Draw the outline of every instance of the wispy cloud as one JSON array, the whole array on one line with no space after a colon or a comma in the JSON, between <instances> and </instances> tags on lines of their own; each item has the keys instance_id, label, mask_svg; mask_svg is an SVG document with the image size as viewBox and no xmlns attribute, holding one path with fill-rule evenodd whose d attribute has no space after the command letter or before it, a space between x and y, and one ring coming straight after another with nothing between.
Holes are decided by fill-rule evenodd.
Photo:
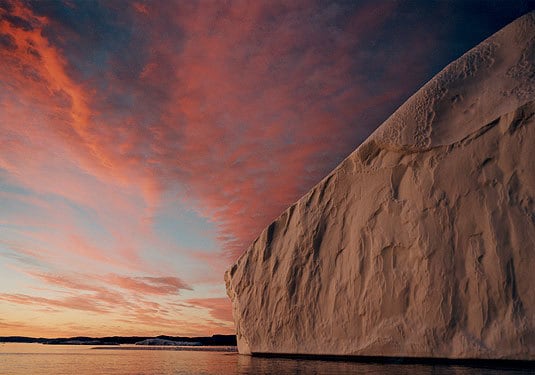
<instances>
[{"instance_id":1,"label":"wispy cloud","mask_svg":"<svg viewBox=\"0 0 535 375\"><path fill-rule=\"evenodd\" d=\"M62 299L53 299L33 296L22 294L14 294L2 293L0 296L0 300L7 302L28 306L34 305L48 307L64 308L85 311L85 312L104 313L108 313L112 310L109 305L104 304L100 301L93 299L94 296L88 295L86 296L82 295L66 297Z\"/></svg>"},{"instance_id":2,"label":"wispy cloud","mask_svg":"<svg viewBox=\"0 0 535 375\"><path fill-rule=\"evenodd\" d=\"M198 307L205 308L209 310L212 317L219 320L229 322L233 322L232 311L230 300L227 298L206 298L202 299L190 299L186 301L188 303Z\"/></svg>"},{"instance_id":3,"label":"wispy cloud","mask_svg":"<svg viewBox=\"0 0 535 375\"><path fill-rule=\"evenodd\" d=\"M112 275L106 278L109 282L122 288L146 294L164 295L173 294L177 294L182 290L186 289L191 290L190 287L177 277L129 277L117 275Z\"/></svg>"}]
</instances>

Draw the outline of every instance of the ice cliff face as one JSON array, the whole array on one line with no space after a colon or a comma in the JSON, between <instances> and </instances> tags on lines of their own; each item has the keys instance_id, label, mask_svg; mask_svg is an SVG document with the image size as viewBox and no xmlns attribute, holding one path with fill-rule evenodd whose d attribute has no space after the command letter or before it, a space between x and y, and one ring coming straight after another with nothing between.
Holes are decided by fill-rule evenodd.
<instances>
[{"instance_id":1,"label":"ice cliff face","mask_svg":"<svg viewBox=\"0 0 535 375\"><path fill-rule=\"evenodd\" d=\"M535 359L535 12L517 20L449 65L405 103L373 134L331 173L269 226L226 274L227 291L232 300L240 353L271 353L462 358Z\"/></svg>"}]
</instances>

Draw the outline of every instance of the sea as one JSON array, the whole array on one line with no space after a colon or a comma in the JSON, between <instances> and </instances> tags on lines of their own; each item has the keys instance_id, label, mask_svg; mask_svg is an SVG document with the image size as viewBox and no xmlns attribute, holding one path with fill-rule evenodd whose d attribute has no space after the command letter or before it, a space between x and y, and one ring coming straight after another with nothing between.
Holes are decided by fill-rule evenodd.
<instances>
[{"instance_id":1,"label":"sea","mask_svg":"<svg viewBox=\"0 0 535 375\"><path fill-rule=\"evenodd\" d=\"M355 374L367 375L378 374L422 375L427 374L431 375L450 374L462 375L469 374L535 374L534 370L529 368L507 367L489 367L442 365L390 364L359 363L355 362L302 359L263 358L238 355L233 347L204 347L199 350L189 347L179 348L143 348L126 345L105 348L88 346L6 343L0 345L0 375L101 375L140 375L219 374L223 375L238 374Z\"/></svg>"}]
</instances>

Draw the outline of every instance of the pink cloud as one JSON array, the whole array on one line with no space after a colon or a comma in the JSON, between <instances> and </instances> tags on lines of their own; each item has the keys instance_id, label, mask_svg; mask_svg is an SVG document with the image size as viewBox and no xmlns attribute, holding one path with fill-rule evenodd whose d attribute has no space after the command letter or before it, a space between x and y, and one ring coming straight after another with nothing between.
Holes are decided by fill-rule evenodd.
<instances>
[{"instance_id":1,"label":"pink cloud","mask_svg":"<svg viewBox=\"0 0 535 375\"><path fill-rule=\"evenodd\" d=\"M105 278L110 283L119 287L137 292L137 293L158 295L179 294L181 290L187 289L191 291L190 287L177 277L131 277L116 275L111 275Z\"/></svg>"},{"instance_id":2,"label":"pink cloud","mask_svg":"<svg viewBox=\"0 0 535 375\"><path fill-rule=\"evenodd\" d=\"M117 186L137 186L148 208L159 205L162 190L179 186L199 212L217 225L221 242L231 259L239 255L267 224L315 183L353 148L366 131L355 129L354 121L371 106L382 106L399 98L403 90L398 88L372 97L359 83L352 57L353 51L365 37L377 31L388 18L395 5L361 7L346 23L344 32L326 31L326 25L340 15L335 6L319 10L304 3L281 2L272 4L248 3L190 5L164 4L149 11L143 3L134 3L140 24L154 41L141 71L129 81L110 71L105 79L114 95L128 94L139 101L140 106L128 114L113 106L104 92L100 100L98 88L77 81L68 71L67 60L42 34L51 23L45 18L36 18L24 6L15 7L20 17L33 20L34 30L26 31L6 22L2 22L2 32L12 36L17 49L4 51L6 57L19 64L7 64L3 75L12 76L18 95L41 103L42 115L55 119L46 133L26 139L34 145L51 133L68 144L74 167L80 168L96 179ZM88 190L78 177L62 173L50 177L64 181L56 192L88 207L102 207L98 199L110 194L109 187L93 186ZM14 144L8 147L12 156L19 146L18 156L2 160L13 175L30 175L19 180L24 186L54 186L46 176L27 174L29 168L17 165L27 146ZM184 37L180 50L174 48L175 39L165 37L162 27L182 29ZM110 205L114 210L131 210L131 203L114 200ZM40 79L30 84L30 77L19 67L24 65L30 66ZM177 18L161 24L160 19L169 13L178 14ZM40 168L47 156L46 148L36 161ZM133 250L123 253L134 262L138 261ZM26 53L30 41L35 54ZM9 130L15 132L20 127L14 124ZM95 188L102 191L96 199ZM20 112L9 118L20 118Z\"/></svg>"},{"instance_id":3,"label":"pink cloud","mask_svg":"<svg viewBox=\"0 0 535 375\"><path fill-rule=\"evenodd\" d=\"M104 276L92 275L87 274L75 276L37 272L26 272L31 276L35 277L48 284L76 291L88 291L97 292L97 297L104 297L98 299L107 299L109 303L118 304L123 304L124 300L121 293L111 290L110 287L120 288L129 291L142 295L178 295L181 290L191 290L191 288L178 277L164 276L149 276L135 277L112 274ZM154 303L153 307L160 306Z\"/></svg>"},{"instance_id":4,"label":"pink cloud","mask_svg":"<svg viewBox=\"0 0 535 375\"><path fill-rule=\"evenodd\" d=\"M229 298L200 298L198 299L190 299L186 301L188 303L198 307L205 308L209 310L212 317L215 319L228 322L233 322L232 311L232 307Z\"/></svg>"},{"instance_id":5,"label":"pink cloud","mask_svg":"<svg viewBox=\"0 0 535 375\"><path fill-rule=\"evenodd\" d=\"M402 90L397 89L372 98L356 86L348 87L348 81L352 81L351 50L359 41L382 25L394 7L364 9L350 22L349 31L360 34L350 38L335 38L311 20L317 18L319 23L329 19L328 10L319 16L302 4L292 5L232 4L226 7L214 3L204 7L191 9L187 18L178 18L177 23L188 36L179 54L169 55L173 49L165 38L152 48L153 61L150 57L142 79L152 82L158 82L173 98L154 128L159 137L154 152L165 171L175 171L174 178L186 186L189 196L198 201L200 212L218 225L221 241L233 258L239 255L262 229L288 205L302 194L337 162L354 148L359 136L351 123L370 106L380 106L397 99ZM162 55L177 68L174 76L166 71L165 81L156 67ZM265 22L266 17L274 20L268 31L256 26ZM322 45L331 50L334 57L317 48Z\"/></svg>"},{"instance_id":6,"label":"pink cloud","mask_svg":"<svg viewBox=\"0 0 535 375\"><path fill-rule=\"evenodd\" d=\"M32 296L24 294L18 294L0 293L0 300L7 302L28 306L37 305L47 307L55 307L78 310L96 313L107 313L111 312L110 307L104 305L98 301L94 300L91 296L85 296L81 295L75 296L71 296L61 299L55 299Z\"/></svg>"}]
</instances>

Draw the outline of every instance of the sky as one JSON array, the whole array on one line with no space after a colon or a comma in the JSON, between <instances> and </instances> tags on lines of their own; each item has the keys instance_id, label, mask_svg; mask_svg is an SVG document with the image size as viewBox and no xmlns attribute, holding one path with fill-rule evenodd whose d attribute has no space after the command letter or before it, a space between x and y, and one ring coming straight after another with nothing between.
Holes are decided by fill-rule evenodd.
<instances>
[{"instance_id":1,"label":"sky","mask_svg":"<svg viewBox=\"0 0 535 375\"><path fill-rule=\"evenodd\" d=\"M234 333L230 303L225 292L223 273L273 219L312 187L350 153L401 104L447 64L519 16L535 8L533 1L427 1L112 1L68 0L24 1L0 0L0 336L21 335L38 337L128 335L205 335Z\"/></svg>"}]
</instances>

